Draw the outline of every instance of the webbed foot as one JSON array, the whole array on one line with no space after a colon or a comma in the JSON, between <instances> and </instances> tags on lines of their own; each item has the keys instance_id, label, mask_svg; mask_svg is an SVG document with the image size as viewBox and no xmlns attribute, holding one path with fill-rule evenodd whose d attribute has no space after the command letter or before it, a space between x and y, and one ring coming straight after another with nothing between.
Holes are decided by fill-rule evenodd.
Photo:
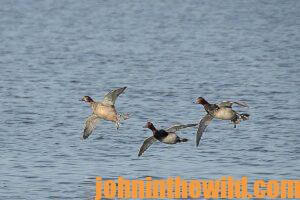
<instances>
[{"instance_id":1,"label":"webbed foot","mask_svg":"<svg viewBox=\"0 0 300 200\"><path fill-rule=\"evenodd\" d=\"M115 124L116 126L117 131L118 130L120 126L120 124L118 120Z\"/></svg>"}]
</instances>

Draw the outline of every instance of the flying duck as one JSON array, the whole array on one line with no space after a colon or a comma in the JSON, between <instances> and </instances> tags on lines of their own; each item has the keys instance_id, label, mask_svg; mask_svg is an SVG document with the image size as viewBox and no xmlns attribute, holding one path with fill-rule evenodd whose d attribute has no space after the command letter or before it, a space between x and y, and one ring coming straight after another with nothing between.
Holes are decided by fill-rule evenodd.
<instances>
[{"instance_id":1,"label":"flying duck","mask_svg":"<svg viewBox=\"0 0 300 200\"><path fill-rule=\"evenodd\" d=\"M181 137L177 136L175 132L181 129L194 126L197 126L198 124L177 125L171 127L164 130L164 129L157 130L151 122L147 122L147 123L144 127L144 128L148 128L153 131L153 136L150 137L145 140L140 148L138 155L139 156L141 156L154 142L158 140L159 141L166 144L174 144L182 142L186 142L189 140L185 138L179 138Z\"/></svg>"},{"instance_id":2,"label":"flying duck","mask_svg":"<svg viewBox=\"0 0 300 200\"><path fill-rule=\"evenodd\" d=\"M85 123L84 133L83 131L82 139L87 139L92 132L95 128L97 124L101 119L114 122L116 126L117 130L119 128L121 120L125 120L129 118L128 114L118 114L114 105L117 98L127 87L124 87L116 89L112 90L104 96L104 98L101 102L97 102L92 99L92 98L88 96L84 96L81 100L89 104L89 105L92 109L92 113L87 119Z\"/></svg>"},{"instance_id":3,"label":"flying duck","mask_svg":"<svg viewBox=\"0 0 300 200\"><path fill-rule=\"evenodd\" d=\"M232 120L230 121L234 123L234 128L236 128L236 124L239 124L241 120L248 120L248 119L250 115L246 113L240 114L232 109L232 105L235 104L245 107L249 107L246 103L242 102L240 102L224 101L218 104L211 104L207 102L204 98L200 97L198 97L195 103L197 104L201 104L205 107L204 108L207 113L200 121L196 136L196 146L198 146L202 135L206 128L212 120L214 118L224 120Z\"/></svg>"}]
</instances>

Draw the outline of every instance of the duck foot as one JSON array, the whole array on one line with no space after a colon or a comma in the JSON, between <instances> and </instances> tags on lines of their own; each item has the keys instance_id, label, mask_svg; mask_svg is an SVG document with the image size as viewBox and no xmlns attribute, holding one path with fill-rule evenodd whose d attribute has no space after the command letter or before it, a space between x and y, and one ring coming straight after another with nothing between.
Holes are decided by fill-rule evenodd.
<instances>
[{"instance_id":1,"label":"duck foot","mask_svg":"<svg viewBox=\"0 0 300 200\"><path fill-rule=\"evenodd\" d=\"M120 126L120 124L121 123L117 122L116 122L115 126L116 124L116 129L118 130Z\"/></svg>"}]
</instances>

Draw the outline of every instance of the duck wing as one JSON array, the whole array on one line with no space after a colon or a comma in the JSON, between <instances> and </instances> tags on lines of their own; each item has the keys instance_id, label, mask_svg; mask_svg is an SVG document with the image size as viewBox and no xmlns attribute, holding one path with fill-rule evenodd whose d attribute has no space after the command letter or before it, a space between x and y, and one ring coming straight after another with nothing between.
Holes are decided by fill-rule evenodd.
<instances>
[{"instance_id":1,"label":"duck wing","mask_svg":"<svg viewBox=\"0 0 300 200\"><path fill-rule=\"evenodd\" d=\"M155 136L152 136L148 138L143 142L143 144L140 148L138 155L139 156L141 156L153 143L157 140L153 137Z\"/></svg>"},{"instance_id":2,"label":"duck wing","mask_svg":"<svg viewBox=\"0 0 300 200\"><path fill-rule=\"evenodd\" d=\"M117 98L120 94L124 92L124 90L128 87L124 87L120 88L112 90L104 96L104 98L102 102L104 104L110 105L114 105Z\"/></svg>"},{"instance_id":3,"label":"duck wing","mask_svg":"<svg viewBox=\"0 0 300 200\"><path fill-rule=\"evenodd\" d=\"M167 132L175 132L181 129L191 127L199 125L197 124L187 124L185 125L175 125L165 130Z\"/></svg>"},{"instance_id":4,"label":"duck wing","mask_svg":"<svg viewBox=\"0 0 300 200\"><path fill-rule=\"evenodd\" d=\"M85 124L84 133L83 131L82 139L87 139L92 132L95 128L100 119L97 115L93 114L89 116L86 121Z\"/></svg>"},{"instance_id":5,"label":"duck wing","mask_svg":"<svg viewBox=\"0 0 300 200\"><path fill-rule=\"evenodd\" d=\"M238 101L224 101L218 104L219 107L230 107L231 108L233 104L237 104L237 105L245 107L249 107L247 103Z\"/></svg>"},{"instance_id":6,"label":"duck wing","mask_svg":"<svg viewBox=\"0 0 300 200\"><path fill-rule=\"evenodd\" d=\"M198 146L201 138L206 128L212 120L214 118L209 114L208 114L204 116L200 122L199 125L196 136L196 146Z\"/></svg>"}]
</instances>

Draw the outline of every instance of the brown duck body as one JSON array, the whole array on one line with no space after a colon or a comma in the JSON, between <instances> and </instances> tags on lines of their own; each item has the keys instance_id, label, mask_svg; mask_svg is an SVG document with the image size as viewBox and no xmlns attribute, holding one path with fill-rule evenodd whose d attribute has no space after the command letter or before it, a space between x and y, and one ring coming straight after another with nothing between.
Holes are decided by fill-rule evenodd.
<instances>
[{"instance_id":1,"label":"brown duck body","mask_svg":"<svg viewBox=\"0 0 300 200\"><path fill-rule=\"evenodd\" d=\"M225 103L225 105L220 104L211 104L207 102L204 98L200 97L197 99L197 103L203 105L207 113L211 115L212 117L223 120L232 120L232 121L236 120L239 116L239 114L235 111L233 110L231 106L232 104L231 102L223 102L223 104Z\"/></svg>"},{"instance_id":2,"label":"brown duck body","mask_svg":"<svg viewBox=\"0 0 300 200\"><path fill-rule=\"evenodd\" d=\"M92 109L94 114L105 120L115 122L119 121L118 120L118 115L114 105L105 105L99 102L98 103L94 102L91 105Z\"/></svg>"},{"instance_id":3,"label":"brown duck body","mask_svg":"<svg viewBox=\"0 0 300 200\"><path fill-rule=\"evenodd\" d=\"M214 117L218 119L225 120L232 120L236 118L237 114L234 110L231 109L233 108L225 107L219 107L219 106L215 104L215 109L210 110L210 109L205 108L206 111ZM205 105L204 107L206 107Z\"/></svg>"},{"instance_id":4,"label":"brown duck body","mask_svg":"<svg viewBox=\"0 0 300 200\"><path fill-rule=\"evenodd\" d=\"M248 107L247 103L242 102L234 101L236 102L228 101L224 101L218 104L211 104L207 102L204 98L200 97L198 97L195 103L203 105L207 114L203 117L199 123L199 124L196 136L196 146L198 146L203 133L204 132L206 128L214 118L224 120L231 120L234 125L236 129L236 125L240 123L240 121L248 120L248 119L250 115L246 113L241 113L241 114L232 109L232 105L235 104L246 107Z\"/></svg>"}]
</instances>

